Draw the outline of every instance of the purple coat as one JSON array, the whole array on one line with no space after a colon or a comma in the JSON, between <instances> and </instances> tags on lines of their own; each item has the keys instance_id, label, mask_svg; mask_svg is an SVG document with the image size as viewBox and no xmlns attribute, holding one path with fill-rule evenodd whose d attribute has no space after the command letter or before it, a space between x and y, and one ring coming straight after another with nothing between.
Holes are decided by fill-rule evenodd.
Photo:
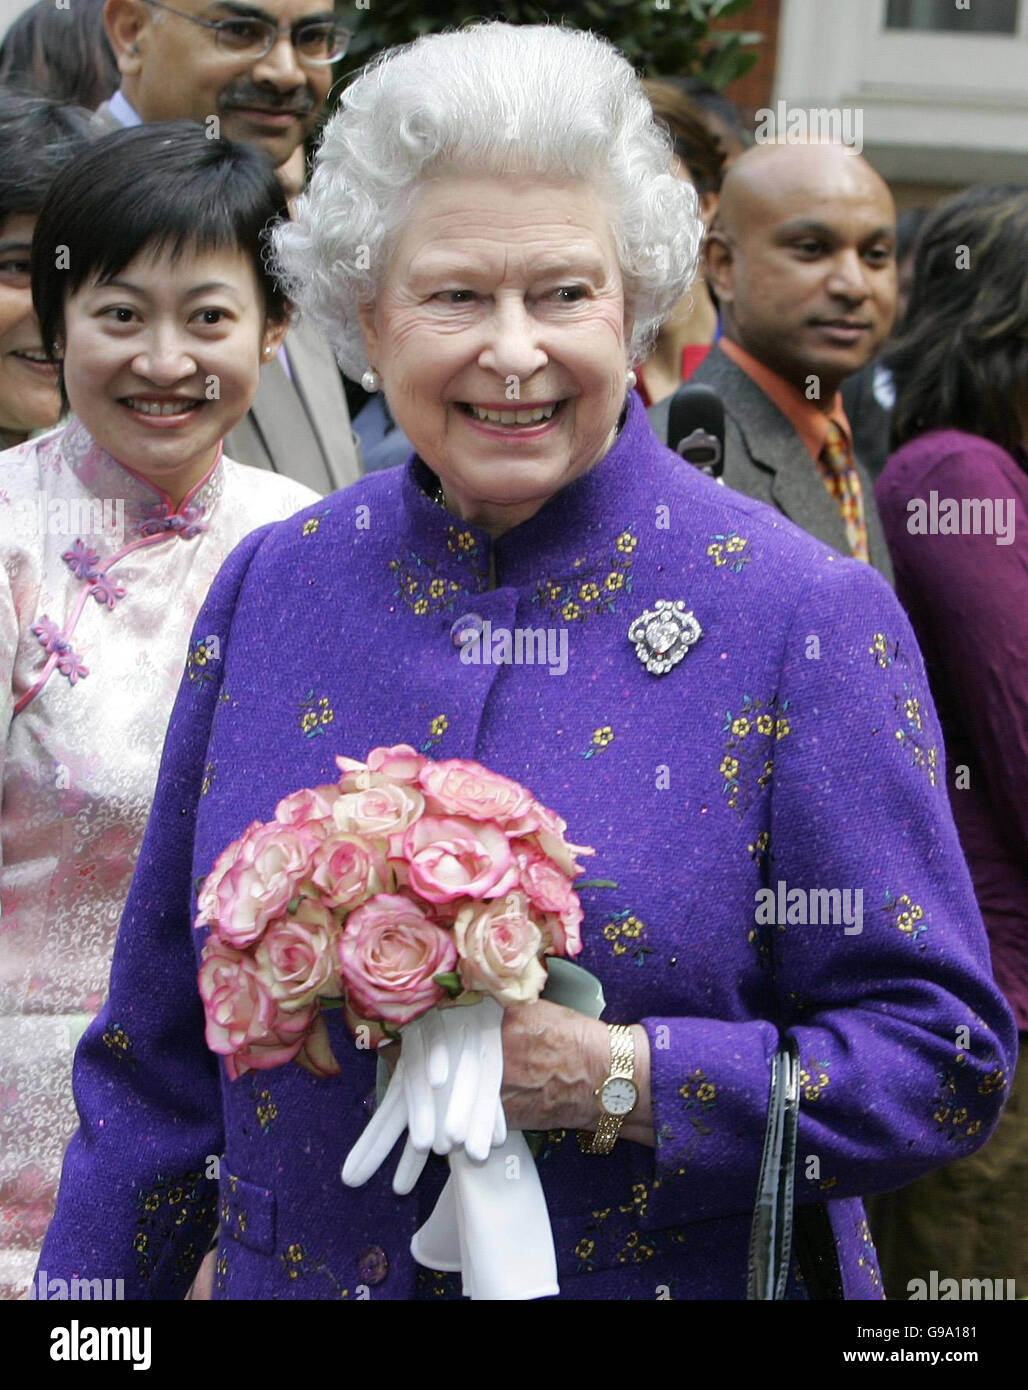
<instances>
[{"instance_id":1,"label":"purple coat","mask_svg":"<svg viewBox=\"0 0 1028 1390\"><path fill-rule=\"evenodd\" d=\"M621 1140L610 1157L580 1155L572 1133L550 1131L538 1164L555 1234L563 1298L741 1298L773 1054L786 1030L797 1040L803 1071L796 1186L806 1217L788 1296L823 1292L837 1257L846 1298L879 1299L883 1292L860 1195L899 1186L983 1143L997 1121L1017 1047L1011 1015L991 978L986 940L946 799L941 738L914 636L889 587L872 568L834 553L762 504L717 486L659 445L635 396L609 455L529 520L496 541L434 504L419 485L420 462L370 476L292 519L251 534L222 567L193 635L219 662L188 665L169 730L156 798L115 951L109 1001L79 1047L75 1087L82 1123L67 1152L58 1206L39 1264L49 1277L123 1277L129 1298L180 1298L220 1221L215 1298L459 1297L455 1278L419 1269L407 1247L442 1186L446 1165L435 1159L409 1198L391 1193L393 1159L360 1191L344 1189L338 1172L373 1103L374 1057L353 1047L337 1012L328 1024L343 1074L323 1081L294 1065L229 1081L205 1045L195 971L203 934L192 930L196 885L231 839L293 789L336 779L334 756L405 741L438 758L470 757L523 782L567 820L569 839L597 847L586 876L615 880L616 889L584 889L584 965L603 980L609 1021L643 1022L650 1038L657 1149ZM507 630L548 628L569 634L566 675L537 664L463 664L451 628L469 613ZM685 600L704 635L668 674L649 674L626 635L630 622L658 599ZM828 915L849 902L851 920L805 926L798 918Z\"/></svg>"}]
</instances>

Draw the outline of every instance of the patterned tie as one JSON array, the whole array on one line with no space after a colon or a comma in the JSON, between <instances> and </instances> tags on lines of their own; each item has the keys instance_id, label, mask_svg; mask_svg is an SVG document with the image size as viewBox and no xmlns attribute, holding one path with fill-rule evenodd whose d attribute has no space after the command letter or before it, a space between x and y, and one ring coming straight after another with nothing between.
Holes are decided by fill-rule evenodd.
<instances>
[{"instance_id":1,"label":"patterned tie","mask_svg":"<svg viewBox=\"0 0 1028 1390\"><path fill-rule=\"evenodd\" d=\"M870 559L862 487L845 434L835 420L829 420L825 441L817 461L825 486L838 505L850 550L854 557L869 563Z\"/></svg>"}]
</instances>

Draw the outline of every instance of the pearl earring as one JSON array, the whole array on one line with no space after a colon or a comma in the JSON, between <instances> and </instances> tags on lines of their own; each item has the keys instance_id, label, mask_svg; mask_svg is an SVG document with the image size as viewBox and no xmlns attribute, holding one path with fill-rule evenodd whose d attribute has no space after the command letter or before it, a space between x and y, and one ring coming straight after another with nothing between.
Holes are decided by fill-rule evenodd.
<instances>
[{"instance_id":1,"label":"pearl earring","mask_svg":"<svg viewBox=\"0 0 1028 1390\"><path fill-rule=\"evenodd\" d=\"M626 379L627 389L630 391L636 387L637 383L637 377L635 372L630 368L627 372Z\"/></svg>"},{"instance_id":2,"label":"pearl earring","mask_svg":"<svg viewBox=\"0 0 1028 1390\"><path fill-rule=\"evenodd\" d=\"M361 380L361 384L365 391L369 393L374 393L380 388L381 382L380 376L374 368L370 368L362 374Z\"/></svg>"},{"instance_id":3,"label":"pearl earring","mask_svg":"<svg viewBox=\"0 0 1028 1390\"><path fill-rule=\"evenodd\" d=\"M270 357L272 350L270 345L265 345L263 349L263 354L265 358Z\"/></svg>"}]
</instances>

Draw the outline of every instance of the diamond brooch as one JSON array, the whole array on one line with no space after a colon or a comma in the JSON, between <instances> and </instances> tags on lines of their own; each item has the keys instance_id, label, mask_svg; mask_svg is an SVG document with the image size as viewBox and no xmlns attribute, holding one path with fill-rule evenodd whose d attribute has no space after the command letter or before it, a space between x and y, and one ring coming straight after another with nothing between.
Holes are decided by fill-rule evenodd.
<instances>
[{"instance_id":1,"label":"diamond brooch","mask_svg":"<svg viewBox=\"0 0 1028 1390\"><path fill-rule=\"evenodd\" d=\"M635 646L637 656L650 674L663 675L679 662L702 635L702 630L694 615L681 600L673 601L657 600L653 609L646 610L632 622L628 630L628 638Z\"/></svg>"}]
</instances>

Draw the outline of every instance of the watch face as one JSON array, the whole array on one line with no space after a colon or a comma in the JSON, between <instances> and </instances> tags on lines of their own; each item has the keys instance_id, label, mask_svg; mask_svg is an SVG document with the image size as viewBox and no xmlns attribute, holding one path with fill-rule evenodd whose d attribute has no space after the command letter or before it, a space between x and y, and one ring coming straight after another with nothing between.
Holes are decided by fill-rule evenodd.
<instances>
[{"instance_id":1,"label":"watch face","mask_svg":"<svg viewBox=\"0 0 1028 1390\"><path fill-rule=\"evenodd\" d=\"M629 1078L609 1078L602 1087L600 1099L604 1109L609 1115L620 1116L627 1115L636 1105L638 1097L637 1085Z\"/></svg>"}]
</instances>

